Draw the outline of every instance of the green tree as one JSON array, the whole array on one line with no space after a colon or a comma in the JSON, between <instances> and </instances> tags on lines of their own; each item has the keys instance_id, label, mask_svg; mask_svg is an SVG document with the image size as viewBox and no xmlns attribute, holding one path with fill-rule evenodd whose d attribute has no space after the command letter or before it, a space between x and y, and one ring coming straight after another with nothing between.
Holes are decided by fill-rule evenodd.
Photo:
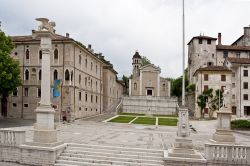
<instances>
[{"instance_id":1,"label":"green tree","mask_svg":"<svg viewBox=\"0 0 250 166\"><path fill-rule=\"evenodd\" d=\"M223 107L223 102L224 100L223 95L223 91L219 89L215 91L215 95L211 100L209 103L209 111L210 109L209 113L209 117L211 118L213 114L214 111L219 110L219 108Z\"/></svg>"},{"instance_id":2,"label":"green tree","mask_svg":"<svg viewBox=\"0 0 250 166\"><path fill-rule=\"evenodd\" d=\"M125 85L126 90L126 94L128 94L129 82L129 78L127 76L123 75L122 79Z\"/></svg>"},{"instance_id":3,"label":"green tree","mask_svg":"<svg viewBox=\"0 0 250 166\"><path fill-rule=\"evenodd\" d=\"M182 94L182 76L178 77L177 79L173 79L171 82L171 94L174 96L180 97ZM185 71L185 86L186 88L189 84L189 82L187 76L187 68Z\"/></svg>"},{"instance_id":4,"label":"green tree","mask_svg":"<svg viewBox=\"0 0 250 166\"><path fill-rule=\"evenodd\" d=\"M150 64L151 64L151 62L146 56L142 56L141 63L142 61L142 66L144 66Z\"/></svg>"},{"instance_id":5,"label":"green tree","mask_svg":"<svg viewBox=\"0 0 250 166\"><path fill-rule=\"evenodd\" d=\"M6 116L7 114L7 98L9 95L9 94L13 92L16 88L17 87L21 85L20 70L18 61L14 60L10 55L11 52L14 47L13 42L12 44L11 38L6 36L5 33L0 31L0 96L1 100L2 112L3 116Z\"/></svg>"},{"instance_id":6,"label":"green tree","mask_svg":"<svg viewBox=\"0 0 250 166\"><path fill-rule=\"evenodd\" d=\"M213 98L213 89L209 89L205 91L203 91L203 93L198 96L197 99L197 103L200 108L201 118L204 118L204 107L205 109L208 103L209 105L209 101Z\"/></svg>"}]
</instances>

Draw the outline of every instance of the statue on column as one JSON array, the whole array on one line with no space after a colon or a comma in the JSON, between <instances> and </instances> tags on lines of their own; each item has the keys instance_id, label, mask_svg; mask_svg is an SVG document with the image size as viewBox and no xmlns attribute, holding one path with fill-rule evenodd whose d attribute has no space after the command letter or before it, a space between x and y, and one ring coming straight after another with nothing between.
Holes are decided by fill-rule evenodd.
<instances>
[{"instance_id":1,"label":"statue on column","mask_svg":"<svg viewBox=\"0 0 250 166\"><path fill-rule=\"evenodd\" d=\"M38 30L41 31L42 31L46 30L50 32L55 33L55 29L54 28L56 25L54 21L50 21L49 23L49 19L45 18L36 18L36 20L41 22L41 25L39 25Z\"/></svg>"}]
</instances>

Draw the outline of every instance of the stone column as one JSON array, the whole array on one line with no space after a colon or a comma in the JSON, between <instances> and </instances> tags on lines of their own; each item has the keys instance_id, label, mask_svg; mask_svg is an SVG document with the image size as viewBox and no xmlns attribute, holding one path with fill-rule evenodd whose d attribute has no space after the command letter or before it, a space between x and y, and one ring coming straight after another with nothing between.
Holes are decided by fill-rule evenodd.
<instances>
[{"instance_id":1,"label":"stone column","mask_svg":"<svg viewBox=\"0 0 250 166\"><path fill-rule=\"evenodd\" d=\"M140 69L140 79L139 77L140 81L139 79L140 82L139 87L140 85L139 89L140 87L139 91L139 94L141 97L142 93L142 86L143 88L142 81L142 71Z\"/></svg>"},{"instance_id":2,"label":"stone column","mask_svg":"<svg viewBox=\"0 0 250 166\"><path fill-rule=\"evenodd\" d=\"M158 71L157 76L157 87L158 85L157 90L157 96L160 96L160 75Z\"/></svg>"},{"instance_id":3,"label":"stone column","mask_svg":"<svg viewBox=\"0 0 250 166\"><path fill-rule=\"evenodd\" d=\"M131 96L132 92L132 81L133 80L129 79L129 96Z\"/></svg>"},{"instance_id":4,"label":"stone column","mask_svg":"<svg viewBox=\"0 0 250 166\"><path fill-rule=\"evenodd\" d=\"M51 95L50 90L51 89L50 82L50 67L51 45L51 41L53 37L53 33L52 33L48 31L37 31L36 34L41 38L41 42L42 58L42 70L41 91L41 98L40 105L36 108L35 113L36 111L36 123L34 126L34 142L43 143L52 143L57 142L57 134L55 129L54 118L55 111L54 110L51 106L50 95Z\"/></svg>"},{"instance_id":5,"label":"stone column","mask_svg":"<svg viewBox=\"0 0 250 166\"><path fill-rule=\"evenodd\" d=\"M193 149L193 146L192 141L189 137L190 135L189 126L188 113L188 109L185 107L180 107L179 110L179 117L178 126L177 137L175 141L173 149L169 149L165 151L164 152L164 158L165 164L170 164L175 163L176 165L181 164L183 164L183 161L185 161L185 164L192 165L191 163L196 163L193 165L203 165L206 161L202 155L200 153Z\"/></svg>"}]
</instances>

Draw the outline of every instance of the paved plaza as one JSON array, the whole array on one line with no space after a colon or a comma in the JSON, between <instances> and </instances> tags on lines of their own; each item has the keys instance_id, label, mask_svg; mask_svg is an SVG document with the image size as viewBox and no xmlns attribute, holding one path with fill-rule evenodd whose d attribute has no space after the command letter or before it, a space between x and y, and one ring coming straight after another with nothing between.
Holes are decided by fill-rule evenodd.
<instances>
[{"instance_id":1,"label":"paved plaza","mask_svg":"<svg viewBox=\"0 0 250 166\"><path fill-rule=\"evenodd\" d=\"M92 118L80 120L76 120L75 122L62 124L64 123L57 124L58 140L67 143L82 143L98 145L106 145L126 147L133 147L153 149L166 149L172 147L172 143L173 143L176 136L177 126L163 126L141 125L129 124L111 123L107 123L101 122L105 119L110 117L115 114L111 114L109 115L104 115ZM197 150L204 152L204 143L211 139L212 135L215 131L217 120L210 120L208 121L189 121L197 131L197 133L191 132L191 137L193 140L194 145ZM18 120L10 120L1 120L0 125L2 127L8 127L9 124L11 128L26 130L26 141L32 141L33 137L33 121L19 121L19 125L22 127L16 127L18 123ZM248 134L234 133L236 137L236 141L242 144L246 144L250 145L250 137Z\"/></svg>"}]
</instances>

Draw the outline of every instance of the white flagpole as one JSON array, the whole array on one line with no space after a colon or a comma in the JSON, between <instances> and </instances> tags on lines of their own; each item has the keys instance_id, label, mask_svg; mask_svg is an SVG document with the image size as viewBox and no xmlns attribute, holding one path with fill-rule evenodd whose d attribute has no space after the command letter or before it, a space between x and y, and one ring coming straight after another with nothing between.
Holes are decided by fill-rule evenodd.
<instances>
[{"instance_id":1,"label":"white flagpole","mask_svg":"<svg viewBox=\"0 0 250 166\"><path fill-rule=\"evenodd\" d=\"M183 46L182 44L183 48L182 47L183 51L182 49L183 53L182 51L183 54L183 71L182 86L182 106L185 106L185 15L184 4L184 0L182 0L183 12L182 22L183 26L182 29L183 27L183 44L182 42Z\"/></svg>"}]
</instances>

